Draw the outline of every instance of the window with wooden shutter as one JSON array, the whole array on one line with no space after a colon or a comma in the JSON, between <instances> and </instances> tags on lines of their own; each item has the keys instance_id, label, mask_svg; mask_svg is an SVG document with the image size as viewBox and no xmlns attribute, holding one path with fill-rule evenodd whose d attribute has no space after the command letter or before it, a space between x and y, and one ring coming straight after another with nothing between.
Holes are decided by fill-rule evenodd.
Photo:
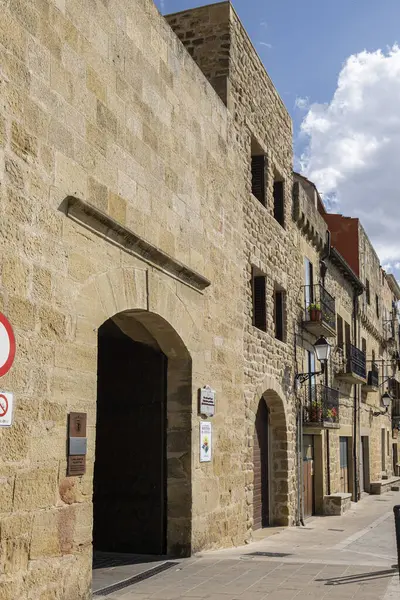
<instances>
[{"instance_id":1,"label":"window with wooden shutter","mask_svg":"<svg viewBox=\"0 0 400 600\"><path fill-rule=\"evenodd\" d=\"M275 291L274 304L275 334L275 338L281 341L284 341L284 291Z\"/></svg>"},{"instance_id":2,"label":"window with wooden shutter","mask_svg":"<svg viewBox=\"0 0 400 600\"><path fill-rule=\"evenodd\" d=\"M265 176L266 159L265 155L257 155L251 157L252 186L252 194L265 206L266 203Z\"/></svg>"},{"instance_id":3,"label":"window with wooden shutter","mask_svg":"<svg viewBox=\"0 0 400 600\"><path fill-rule=\"evenodd\" d=\"M342 349L343 351L343 345L344 341L343 336L343 320L341 316L337 314L337 342L338 348Z\"/></svg>"},{"instance_id":4,"label":"window with wooden shutter","mask_svg":"<svg viewBox=\"0 0 400 600\"><path fill-rule=\"evenodd\" d=\"M345 323L345 337L346 349L346 353L348 356L350 352L351 336L351 331L350 326L346 321Z\"/></svg>"},{"instance_id":5,"label":"window with wooden shutter","mask_svg":"<svg viewBox=\"0 0 400 600\"><path fill-rule=\"evenodd\" d=\"M380 316L380 310L379 297L380 296L376 295L376 314L378 319Z\"/></svg>"},{"instance_id":6,"label":"window with wooden shutter","mask_svg":"<svg viewBox=\"0 0 400 600\"><path fill-rule=\"evenodd\" d=\"M283 181L275 180L274 183L273 195L274 199L274 218L279 222L282 227L284 227L284 185Z\"/></svg>"},{"instance_id":7,"label":"window with wooden shutter","mask_svg":"<svg viewBox=\"0 0 400 600\"><path fill-rule=\"evenodd\" d=\"M367 303L370 304L370 284L368 279L366 279L366 285L365 289L366 299Z\"/></svg>"},{"instance_id":8,"label":"window with wooden shutter","mask_svg":"<svg viewBox=\"0 0 400 600\"><path fill-rule=\"evenodd\" d=\"M364 338L362 338L362 353L363 351L365 355L367 352L367 346L366 339Z\"/></svg>"},{"instance_id":9,"label":"window with wooden shutter","mask_svg":"<svg viewBox=\"0 0 400 600\"><path fill-rule=\"evenodd\" d=\"M253 294L253 325L261 330L266 331L266 279L264 275L258 275L253 274L252 282Z\"/></svg>"}]
</instances>

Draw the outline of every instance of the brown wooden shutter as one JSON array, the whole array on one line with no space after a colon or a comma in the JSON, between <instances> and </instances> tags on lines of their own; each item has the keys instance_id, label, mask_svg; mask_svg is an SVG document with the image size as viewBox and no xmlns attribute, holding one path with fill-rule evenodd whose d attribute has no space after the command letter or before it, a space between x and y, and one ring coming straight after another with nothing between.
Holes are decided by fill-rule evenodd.
<instances>
[{"instance_id":1,"label":"brown wooden shutter","mask_svg":"<svg viewBox=\"0 0 400 600\"><path fill-rule=\"evenodd\" d=\"M257 156L252 156L251 162L252 178L252 193L265 207L265 171L266 157L263 155L259 155Z\"/></svg>"},{"instance_id":2,"label":"brown wooden shutter","mask_svg":"<svg viewBox=\"0 0 400 600\"><path fill-rule=\"evenodd\" d=\"M275 294L275 336L277 340L283 341L283 302L284 296L282 291L276 291Z\"/></svg>"},{"instance_id":3,"label":"brown wooden shutter","mask_svg":"<svg viewBox=\"0 0 400 600\"><path fill-rule=\"evenodd\" d=\"M366 299L368 304L370 304L370 284L368 278L366 281L366 290L365 288L366 295Z\"/></svg>"},{"instance_id":4,"label":"brown wooden shutter","mask_svg":"<svg viewBox=\"0 0 400 600\"><path fill-rule=\"evenodd\" d=\"M346 348L346 352L348 355L350 351L351 337L351 331L350 326L346 321L345 323L345 336Z\"/></svg>"},{"instance_id":5,"label":"brown wooden shutter","mask_svg":"<svg viewBox=\"0 0 400 600\"><path fill-rule=\"evenodd\" d=\"M273 193L274 199L274 216L277 221L284 227L284 185L282 181L274 181L274 189Z\"/></svg>"},{"instance_id":6,"label":"brown wooden shutter","mask_svg":"<svg viewBox=\"0 0 400 600\"><path fill-rule=\"evenodd\" d=\"M337 314L337 343L339 348L343 349L343 320L341 316Z\"/></svg>"},{"instance_id":7,"label":"brown wooden shutter","mask_svg":"<svg viewBox=\"0 0 400 600\"><path fill-rule=\"evenodd\" d=\"M261 330L266 331L266 285L265 276L253 276L253 310L254 326Z\"/></svg>"},{"instance_id":8,"label":"brown wooden shutter","mask_svg":"<svg viewBox=\"0 0 400 600\"><path fill-rule=\"evenodd\" d=\"M362 350L366 355L367 350L367 346L366 339L364 338L362 338Z\"/></svg>"}]
</instances>

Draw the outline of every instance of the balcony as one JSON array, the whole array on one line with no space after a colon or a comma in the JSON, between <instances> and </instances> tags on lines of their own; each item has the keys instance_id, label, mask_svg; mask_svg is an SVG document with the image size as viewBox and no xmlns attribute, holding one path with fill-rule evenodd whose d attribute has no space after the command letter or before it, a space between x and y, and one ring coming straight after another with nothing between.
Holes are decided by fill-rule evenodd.
<instances>
[{"instance_id":1,"label":"balcony","mask_svg":"<svg viewBox=\"0 0 400 600\"><path fill-rule=\"evenodd\" d=\"M350 384L363 384L367 383L366 362L366 358L365 353L351 344L346 344L346 352L343 358L343 363L336 375L336 378Z\"/></svg>"},{"instance_id":2,"label":"balcony","mask_svg":"<svg viewBox=\"0 0 400 600\"><path fill-rule=\"evenodd\" d=\"M333 389L321 384L310 384L307 388L306 396L303 409L303 425L322 428L323 427L330 427L335 428L339 427L339 394L338 390Z\"/></svg>"},{"instance_id":3,"label":"balcony","mask_svg":"<svg viewBox=\"0 0 400 600\"><path fill-rule=\"evenodd\" d=\"M325 289L321 284L304 286L304 310L303 325L305 329L317 337L323 336L326 337L334 337L336 334L336 316L335 299Z\"/></svg>"},{"instance_id":4,"label":"balcony","mask_svg":"<svg viewBox=\"0 0 400 600\"><path fill-rule=\"evenodd\" d=\"M363 391L368 392L377 392L379 389L379 370L378 366L374 363L373 362L371 370L368 372L367 377L367 383L363 385Z\"/></svg>"}]
</instances>

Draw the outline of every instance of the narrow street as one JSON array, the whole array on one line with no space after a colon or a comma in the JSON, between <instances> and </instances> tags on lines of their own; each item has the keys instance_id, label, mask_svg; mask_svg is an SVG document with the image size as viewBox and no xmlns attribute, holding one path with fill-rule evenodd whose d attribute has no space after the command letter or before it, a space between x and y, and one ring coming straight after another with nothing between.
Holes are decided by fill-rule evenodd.
<instances>
[{"instance_id":1,"label":"narrow street","mask_svg":"<svg viewBox=\"0 0 400 600\"><path fill-rule=\"evenodd\" d=\"M95 598L106 598L118 600L277 600L310 599L399 600L400 595L393 511L393 506L400 503L400 493L391 492L383 496L371 496L354 505L347 514L341 517L316 517L308 520L302 528L264 530L260 539L245 547L205 553L183 561L170 561L168 570L139 581L110 594L96 593Z\"/></svg>"}]
</instances>

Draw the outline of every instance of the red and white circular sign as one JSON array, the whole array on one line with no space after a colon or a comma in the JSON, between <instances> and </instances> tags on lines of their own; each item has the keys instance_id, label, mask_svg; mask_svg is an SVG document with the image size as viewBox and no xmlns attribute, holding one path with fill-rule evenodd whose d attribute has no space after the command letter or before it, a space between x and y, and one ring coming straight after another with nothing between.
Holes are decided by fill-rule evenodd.
<instances>
[{"instance_id":1,"label":"red and white circular sign","mask_svg":"<svg viewBox=\"0 0 400 600\"><path fill-rule=\"evenodd\" d=\"M0 313L0 376L4 376L10 369L14 361L16 348L15 337L11 325L6 317Z\"/></svg>"}]
</instances>

